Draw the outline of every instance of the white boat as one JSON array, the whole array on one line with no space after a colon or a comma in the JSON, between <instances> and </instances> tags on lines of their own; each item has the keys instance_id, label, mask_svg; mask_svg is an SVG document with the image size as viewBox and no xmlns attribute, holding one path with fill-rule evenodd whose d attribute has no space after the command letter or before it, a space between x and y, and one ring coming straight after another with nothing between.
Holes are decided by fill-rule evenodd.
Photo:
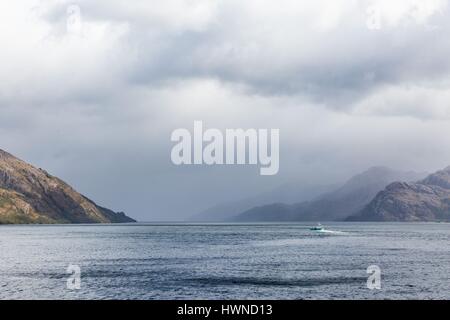
<instances>
[{"instance_id":1,"label":"white boat","mask_svg":"<svg viewBox=\"0 0 450 320\"><path fill-rule=\"evenodd\" d=\"M318 222L317 226L313 227L310 228L311 231L323 231L326 229L319 223Z\"/></svg>"},{"instance_id":2,"label":"white boat","mask_svg":"<svg viewBox=\"0 0 450 320\"><path fill-rule=\"evenodd\" d=\"M318 222L317 226L311 227L309 230L322 234L331 234L342 235L347 234L346 232L331 230L327 229L322 225L319 223Z\"/></svg>"}]
</instances>

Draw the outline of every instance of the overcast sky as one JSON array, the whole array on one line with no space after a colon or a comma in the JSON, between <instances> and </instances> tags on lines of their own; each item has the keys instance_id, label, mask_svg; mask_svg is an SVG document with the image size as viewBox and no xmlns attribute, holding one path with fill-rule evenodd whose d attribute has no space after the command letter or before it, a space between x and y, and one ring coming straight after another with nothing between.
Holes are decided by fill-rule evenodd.
<instances>
[{"instance_id":1,"label":"overcast sky","mask_svg":"<svg viewBox=\"0 0 450 320\"><path fill-rule=\"evenodd\" d=\"M259 193L294 179L310 184L334 183L374 165L384 165L399 169L431 171L450 165L450 8L447 0L382 0L378 1L332 0L301 1L297 0L188 0L142 1L86 1L22 1L0 1L0 147L60 177L100 204L142 220L165 220L182 219L216 203ZM280 173L275 176L260 176L257 166L174 166L170 160L170 133L177 128L192 129L194 120L202 120L207 128L280 128ZM77 21L77 7L81 15Z\"/></svg>"}]
</instances>

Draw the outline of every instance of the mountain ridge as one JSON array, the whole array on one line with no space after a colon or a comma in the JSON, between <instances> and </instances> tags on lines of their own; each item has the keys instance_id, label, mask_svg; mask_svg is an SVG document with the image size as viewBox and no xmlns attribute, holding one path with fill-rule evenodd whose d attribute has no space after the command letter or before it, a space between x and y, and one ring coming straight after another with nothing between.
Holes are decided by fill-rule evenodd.
<instances>
[{"instance_id":1,"label":"mountain ridge","mask_svg":"<svg viewBox=\"0 0 450 320\"><path fill-rule=\"evenodd\" d=\"M450 166L429 175L423 179L413 183L399 182L394 182L378 193L374 199L358 213L347 218L347 221L420 221L424 222L441 221L450 221Z\"/></svg>"},{"instance_id":2,"label":"mountain ridge","mask_svg":"<svg viewBox=\"0 0 450 320\"><path fill-rule=\"evenodd\" d=\"M418 173L411 171L399 171L381 166L376 166L352 177L340 187L333 191L323 194L312 201L296 203L292 205L274 206L274 204L250 209L236 216L234 220L243 222L248 221L322 221L345 220L346 218L359 211L373 199L379 191L383 190L389 184L397 180L406 180L411 181L422 179L426 173ZM272 212L270 210L276 210L279 214ZM271 220L265 220L268 216Z\"/></svg>"},{"instance_id":3,"label":"mountain ridge","mask_svg":"<svg viewBox=\"0 0 450 320\"><path fill-rule=\"evenodd\" d=\"M237 200L225 202L210 207L190 217L188 221L207 222L213 222L228 221L238 214L256 207L278 203L292 204L301 201L308 201L313 199L322 194L332 191L335 187L335 185L306 184L308 185L300 184L299 181L294 180L283 184L271 190Z\"/></svg>"},{"instance_id":4,"label":"mountain ridge","mask_svg":"<svg viewBox=\"0 0 450 320\"><path fill-rule=\"evenodd\" d=\"M59 223L106 223L135 222L135 220L127 216L122 212L116 212L101 206L79 193L64 181L50 174L44 170L33 166L5 151L0 149L0 224L25 224L44 223L48 224Z\"/></svg>"}]
</instances>

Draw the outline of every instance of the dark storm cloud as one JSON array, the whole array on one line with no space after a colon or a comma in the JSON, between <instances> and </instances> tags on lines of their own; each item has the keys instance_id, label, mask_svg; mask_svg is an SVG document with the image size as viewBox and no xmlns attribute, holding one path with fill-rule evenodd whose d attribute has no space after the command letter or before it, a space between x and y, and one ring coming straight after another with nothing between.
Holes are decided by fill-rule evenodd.
<instances>
[{"instance_id":1,"label":"dark storm cloud","mask_svg":"<svg viewBox=\"0 0 450 320\"><path fill-rule=\"evenodd\" d=\"M450 53L448 10L445 1L433 1L424 6L419 1L402 1L395 5L382 1L354 1L340 2L334 7L328 2L319 3L315 6L297 2L286 1L280 4L248 2L243 4L235 1L215 2L194 1L187 4L182 1L171 1L157 9L139 2L135 9L126 7L119 2L87 1L78 2L87 21L122 24L126 25L128 30L120 41L129 53L130 66L122 74L132 83L152 85L160 85L172 79L210 77L227 82L244 84L250 92L267 95L302 95L327 106L346 109L370 92L384 85L430 81L447 78L450 65L446 58ZM380 28L374 30L367 27L368 14L366 9L375 4L380 8ZM47 13L51 22L60 25L64 23L63 15L66 5L62 4ZM278 7L284 5L286 9L281 11ZM270 9L260 9L264 4ZM290 9L295 14L288 14Z\"/></svg>"}]
</instances>

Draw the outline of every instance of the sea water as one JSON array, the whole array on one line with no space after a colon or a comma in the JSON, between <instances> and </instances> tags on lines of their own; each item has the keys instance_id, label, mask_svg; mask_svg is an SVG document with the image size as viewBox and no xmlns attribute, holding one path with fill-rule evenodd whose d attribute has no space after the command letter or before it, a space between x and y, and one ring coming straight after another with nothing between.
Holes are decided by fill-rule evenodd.
<instances>
[{"instance_id":1,"label":"sea water","mask_svg":"<svg viewBox=\"0 0 450 320\"><path fill-rule=\"evenodd\" d=\"M442 223L327 223L325 227L338 233L319 233L309 230L310 225L305 223L253 224L218 224L150 223L119 225L66 225L0 226L0 299L427 299L450 298L450 224ZM380 289L369 289L367 268L374 265L380 268ZM79 289L71 285L74 277L79 277ZM79 274L73 273L79 267Z\"/></svg>"}]
</instances>

